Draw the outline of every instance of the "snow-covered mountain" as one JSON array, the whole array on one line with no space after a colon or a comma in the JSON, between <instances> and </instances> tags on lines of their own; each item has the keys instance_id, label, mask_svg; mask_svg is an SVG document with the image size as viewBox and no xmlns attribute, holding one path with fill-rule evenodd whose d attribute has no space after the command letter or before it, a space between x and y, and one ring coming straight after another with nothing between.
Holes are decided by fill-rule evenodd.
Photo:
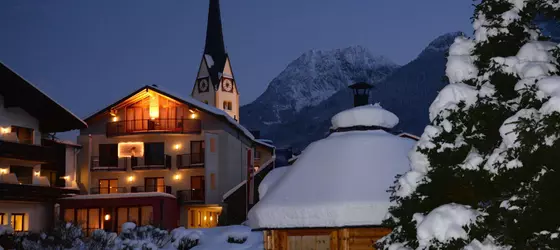
<instances>
[{"instance_id":1,"label":"snow-covered mountain","mask_svg":"<svg viewBox=\"0 0 560 250\"><path fill-rule=\"evenodd\" d=\"M375 57L364 47L354 47L330 51L311 51L306 53L292 63L277 77L272 81L266 91L252 103L241 108L241 123L250 129L259 130L263 136L273 140L277 146L291 146L301 150L310 142L325 136L328 131L331 117L338 112L353 106L353 95L346 85L359 81L373 82L376 86L372 93L371 102L380 102L383 107L398 115L400 120L397 130L420 134L428 121L428 107L444 84L445 54L455 38L461 32L454 32L438 37L427 46L414 61L400 67L383 57Z\"/></svg>"},{"instance_id":2,"label":"snow-covered mountain","mask_svg":"<svg viewBox=\"0 0 560 250\"><path fill-rule=\"evenodd\" d=\"M390 60L382 56L376 56L362 46L353 46L348 48L325 51L321 50L312 50L305 53L291 63L275 78L271 81L264 93L253 102L241 108L242 123L249 128L264 130L268 125L279 124L291 119L293 115L299 113L303 108L316 106L350 84L359 81L365 81L375 83L382 81L399 67Z\"/></svg>"}]
</instances>

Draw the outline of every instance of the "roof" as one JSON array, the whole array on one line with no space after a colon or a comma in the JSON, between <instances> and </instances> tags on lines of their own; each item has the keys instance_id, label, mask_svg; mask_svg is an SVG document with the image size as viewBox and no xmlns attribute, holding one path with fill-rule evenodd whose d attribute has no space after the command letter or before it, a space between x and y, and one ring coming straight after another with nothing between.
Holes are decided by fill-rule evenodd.
<instances>
[{"instance_id":1,"label":"roof","mask_svg":"<svg viewBox=\"0 0 560 250\"><path fill-rule=\"evenodd\" d=\"M414 141L398 137L382 130L363 131L337 132L309 145L294 164L250 211L248 215L250 226L256 229L263 228L303 228L362 226L380 225L385 217L391 204L390 194L385 191L394 184L395 176L410 171L410 163L407 155L414 145Z\"/></svg>"},{"instance_id":2,"label":"roof","mask_svg":"<svg viewBox=\"0 0 560 250\"><path fill-rule=\"evenodd\" d=\"M212 83L216 89L219 82L220 75L224 68L227 57L224 41L222 27L219 0L210 0L208 12L208 18L204 53ZM211 60L207 60L209 56Z\"/></svg>"},{"instance_id":3,"label":"roof","mask_svg":"<svg viewBox=\"0 0 560 250\"><path fill-rule=\"evenodd\" d=\"M78 144L68 140L54 139L43 138L44 140L48 140L58 144L61 144L69 146L78 148L82 148L82 145Z\"/></svg>"},{"instance_id":4,"label":"roof","mask_svg":"<svg viewBox=\"0 0 560 250\"><path fill-rule=\"evenodd\" d=\"M409 133L403 132L397 135L398 137L407 138L417 141L421 138L417 136Z\"/></svg>"},{"instance_id":5,"label":"roof","mask_svg":"<svg viewBox=\"0 0 560 250\"><path fill-rule=\"evenodd\" d=\"M212 106L199 101L190 96L185 96L174 93L167 90L163 90L160 86L147 85L142 87L130 94L124 97L112 104L98 111L85 119L87 121L103 113L110 111L111 107L115 106L120 103L142 91L149 90L154 91L161 94L190 106L192 106L200 110L208 113L215 116L229 124L244 135L250 140L256 143L264 144L260 142L257 142L252 134L248 130L235 120L228 114L224 111Z\"/></svg>"},{"instance_id":6,"label":"roof","mask_svg":"<svg viewBox=\"0 0 560 250\"><path fill-rule=\"evenodd\" d=\"M374 85L364 82L358 82L360 83L355 83L351 85L347 86L352 89L356 89L373 88L374 86Z\"/></svg>"},{"instance_id":7,"label":"roof","mask_svg":"<svg viewBox=\"0 0 560 250\"><path fill-rule=\"evenodd\" d=\"M0 85L7 86L9 83L9 87L0 88L0 93L4 98L4 107L19 107L38 120L41 132L61 132L86 128L87 124L71 112L55 101L43 92L2 63L0 63Z\"/></svg>"},{"instance_id":8,"label":"roof","mask_svg":"<svg viewBox=\"0 0 560 250\"><path fill-rule=\"evenodd\" d=\"M273 148L275 148L275 146L271 144L272 141L264 139L256 139L255 142L261 145L268 147L272 149Z\"/></svg>"}]
</instances>

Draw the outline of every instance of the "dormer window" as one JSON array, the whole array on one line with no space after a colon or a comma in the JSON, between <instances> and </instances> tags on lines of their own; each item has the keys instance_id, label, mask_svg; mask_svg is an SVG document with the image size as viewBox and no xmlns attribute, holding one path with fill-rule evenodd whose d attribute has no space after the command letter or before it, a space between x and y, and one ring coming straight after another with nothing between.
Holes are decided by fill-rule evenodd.
<instances>
[{"instance_id":1,"label":"dormer window","mask_svg":"<svg viewBox=\"0 0 560 250\"><path fill-rule=\"evenodd\" d=\"M224 101L223 104L223 109L226 110L232 110L232 102L230 101Z\"/></svg>"}]
</instances>

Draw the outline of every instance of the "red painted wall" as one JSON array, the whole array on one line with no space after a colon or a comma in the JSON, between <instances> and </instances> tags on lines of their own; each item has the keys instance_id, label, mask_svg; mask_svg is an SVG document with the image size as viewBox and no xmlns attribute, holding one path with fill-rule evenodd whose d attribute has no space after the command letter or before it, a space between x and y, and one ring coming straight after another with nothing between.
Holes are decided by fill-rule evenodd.
<instances>
[{"instance_id":1,"label":"red painted wall","mask_svg":"<svg viewBox=\"0 0 560 250\"><path fill-rule=\"evenodd\" d=\"M62 199L58 201L61 209L61 217L64 217L64 209L95 208L103 208L107 210L113 209L115 212L117 207L143 206L152 206L153 210L153 220L155 225L161 225L166 229L170 230L178 227L179 217L179 210L176 198L156 196L158 197L134 197L126 198L128 197L107 199Z\"/></svg>"}]
</instances>

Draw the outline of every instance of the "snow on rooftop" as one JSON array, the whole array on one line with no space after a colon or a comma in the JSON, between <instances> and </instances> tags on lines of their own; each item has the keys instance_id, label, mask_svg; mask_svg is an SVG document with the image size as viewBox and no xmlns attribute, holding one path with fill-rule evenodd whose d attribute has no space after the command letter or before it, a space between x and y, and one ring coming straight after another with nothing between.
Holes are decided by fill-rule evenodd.
<instances>
[{"instance_id":1,"label":"snow on rooftop","mask_svg":"<svg viewBox=\"0 0 560 250\"><path fill-rule=\"evenodd\" d=\"M270 189L275 186L278 181L283 177L286 172L291 167L285 166L287 167L279 167L272 170L268 173L258 186L259 200L262 200L263 198Z\"/></svg>"},{"instance_id":2,"label":"snow on rooftop","mask_svg":"<svg viewBox=\"0 0 560 250\"><path fill-rule=\"evenodd\" d=\"M163 197L176 198L176 197L170 194L159 192L142 192L138 193L123 193L101 194L78 195L76 195L71 197L63 198L61 199L68 200L72 200L93 199L119 199L126 198L149 197Z\"/></svg>"},{"instance_id":3,"label":"snow on rooftop","mask_svg":"<svg viewBox=\"0 0 560 250\"><path fill-rule=\"evenodd\" d=\"M379 225L385 217L390 205L390 194L385 191L392 185L396 174L402 174L411 169L407 155L414 145L414 141L396 136L382 130L334 132L326 138L310 144L295 163L276 184L273 188L266 191L266 195L250 211L248 215L250 226L256 228L329 227Z\"/></svg>"},{"instance_id":4,"label":"snow on rooftop","mask_svg":"<svg viewBox=\"0 0 560 250\"><path fill-rule=\"evenodd\" d=\"M255 142L267 147L271 148L275 148L275 146L273 145L271 140L261 139L256 139Z\"/></svg>"},{"instance_id":5,"label":"snow on rooftop","mask_svg":"<svg viewBox=\"0 0 560 250\"><path fill-rule=\"evenodd\" d=\"M382 108L378 103L374 105L368 105L355 107L347 110L342 111L337 114L333 116L331 120L333 129L348 127L361 126L378 126L386 128L393 128L399 121L398 117L393 113Z\"/></svg>"},{"instance_id":6,"label":"snow on rooftop","mask_svg":"<svg viewBox=\"0 0 560 250\"><path fill-rule=\"evenodd\" d=\"M207 54L203 55L205 56L205 59L209 68L213 67L214 63L214 61L211 55Z\"/></svg>"}]
</instances>

